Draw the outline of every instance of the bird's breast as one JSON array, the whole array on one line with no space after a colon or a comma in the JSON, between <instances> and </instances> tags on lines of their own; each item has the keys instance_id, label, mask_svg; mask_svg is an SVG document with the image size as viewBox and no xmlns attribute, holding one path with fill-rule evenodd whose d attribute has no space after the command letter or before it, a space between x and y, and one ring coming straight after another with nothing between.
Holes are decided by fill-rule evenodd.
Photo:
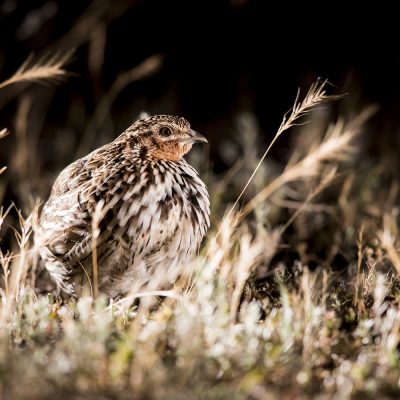
<instances>
[{"instance_id":1,"label":"bird's breast","mask_svg":"<svg viewBox=\"0 0 400 400\"><path fill-rule=\"evenodd\" d=\"M140 172L142 178L134 185L126 190L120 203L118 213L119 229L124 232L124 236L132 239L131 247L133 255L140 256L158 253L162 250L172 254L182 252L187 254L192 253L197 249L209 226L209 201L207 189L195 170L186 163L174 163L162 162L155 166L142 168Z\"/></svg>"}]
</instances>

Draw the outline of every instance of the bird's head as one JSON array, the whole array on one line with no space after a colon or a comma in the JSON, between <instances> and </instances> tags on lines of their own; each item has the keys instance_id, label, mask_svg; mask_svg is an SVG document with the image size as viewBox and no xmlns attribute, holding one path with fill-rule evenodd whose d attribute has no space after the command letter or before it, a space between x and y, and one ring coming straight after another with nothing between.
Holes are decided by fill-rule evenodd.
<instances>
[{"instance_id":1,"label":"bird's head","mask_svg":"<svg viewBox=\"0 0 400 400\"><path fill-rule=\"evenodd\" d=\"M190 124L184 118L170 115L157 115L141 119L135 122L131 127L126 130L124 134L128 136L129 144L132 150L139 148L141 156L147 156L162 160L174 161L178 161L187 153L191 150L193 144L201 142L207 143L207 139L202 135L191 129Z\"/></svg>"}]
</instances>

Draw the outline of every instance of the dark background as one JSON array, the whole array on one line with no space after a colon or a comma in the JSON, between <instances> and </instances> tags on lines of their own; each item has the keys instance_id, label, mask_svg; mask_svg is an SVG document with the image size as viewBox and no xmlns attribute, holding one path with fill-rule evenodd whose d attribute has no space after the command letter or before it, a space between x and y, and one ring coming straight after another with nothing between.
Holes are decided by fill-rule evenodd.
<instances>
[{"instance_id":1,"label":"dark background","mask_svg":"<svg viewBox=\"0 0 400 400\"><path fill-rule=\"evenodd\" d=\"M3 90L0 117L1 125L13 131L20 102L14 96L16 90L33 98L28 120L28 133L38 138L28 150L39 155L41 176L48 174L50 178L65 165L73 160L81 138L102 98L120 74L133 68L151 55L162 54L163 61L158 71L123 88L110 107L110 116L99 126L93 141L88 144L89 150L106 139L112 139L125 128L144 110L150 113L171 113L185 116L195 129L205 134L210 142L210 155L216 172L223 172L227 166L220 156L220 148L227 136L235 134L235 115L247 109L255 114L266 142L273 136L285 111L291 106L298 87L306 88L319 77L328 79L332 83L331 94L348 93L345 103L349 110L357 110L364 104L375 102L381 105L381 111L374 121L387 133L369 138L371 150L388 140L397 149L400 96L400 59L399 30L395 21L397 13L383 4L371 6L364 4L352 9L337 2L295 4L245 0L209 1L171 1L165 0L117 1L26 1L6 0L0 2L0 79L4 80L13 74L30 53L41 55L72 48L76 49L67 69L74 73L58 86L21 85ZM12 182L19 177L13 171L12 161L16 139L11 136L0 144L0 162L11 166L6 179ZM279 158L287 143L284 138L271 157Z\"/></svg>"}]
</instances>

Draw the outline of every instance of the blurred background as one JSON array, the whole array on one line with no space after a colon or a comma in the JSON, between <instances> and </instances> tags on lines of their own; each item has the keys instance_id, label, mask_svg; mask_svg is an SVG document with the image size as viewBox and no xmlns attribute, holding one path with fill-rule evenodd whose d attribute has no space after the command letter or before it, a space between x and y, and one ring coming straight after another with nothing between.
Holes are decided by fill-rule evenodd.
<instances>
[{"instance_id":1,"label":"blurred background","mask_svg":"<svg viewBox=\"0 0 400 400\"><path fill-rule=\"evenodd\" d=\"M331 2L325 3L323 8L307 4L273 4L265 1L231 0L174 1L170 0L95 0L78 2L47 0L0 0L0 81L5 80L14 73L31 53L36 57L65 53L75 49L67 68L71 74L56 85L20 84L4 89L0 101L0 126L8 128L12 134L0 143L0 165L8 165L8 172L2 176L2 199L27 201L26 195L45 197L55 176L67 164L101 144L113 139L136 119L141 112L178 114L186 117L195 129L206 135L210 143L206 156L215 174L226 172L240 155L241 147L237 140L238 116L244 113L251 115L259 133L256 141L262 150L275 133L284 113L292 106L298 86L306 91L310 83L320 78L329 80L331 94L348 94L337 105L337 112L350 114L364 104L378 103L382 108L372 122L378 129L363 138L367 152L379 159L382 155L381 148L391 149L384 155L390 158L389 169L399 171L396 152L399 148L400 56L394 10L364 5L362 11ZM271 159L286 164L290 135L284 136L271 153Z\"/></svg>"}]
</instances>

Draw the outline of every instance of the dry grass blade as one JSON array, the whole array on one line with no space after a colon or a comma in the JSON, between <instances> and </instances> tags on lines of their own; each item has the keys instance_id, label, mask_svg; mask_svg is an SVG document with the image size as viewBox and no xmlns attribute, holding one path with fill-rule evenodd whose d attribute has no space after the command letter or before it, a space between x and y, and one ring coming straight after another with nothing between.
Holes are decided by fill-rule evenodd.
<instances>
[{"instance_id":1,"label":"dry grass blade","mask_svg":"<svg viewBox=\"0 0 400 400\"><path fill-rule=\"evenodd\" d=\"M0 130L0 139L2 139L7 136L10 132L5 128L4 128ZM0 167L0 175L8 168L4 166L5 167Z\"/></svg>"},{"instance_id":2,"label":"dry grass blade","mask_svg":"<svg viewBox=\"0 0 400 400\"><path fill-rule=\"evenodd\" d=\"M326 95L325 88L328 82L327 80L322 81L318 81L312 84L304 99L300 103L299 98L300 91L298 91L293 108L286 113L277 132L276 137L278 137L286 130L295 125L297 120L301 117L307 114L316 106L328 101L336 100L341 98L341 95Z\"/></svg>"},{"instance_id":3,"label":"dry grass blade","mask_svg":"<svg viewBox=\"0 0 400 400\"><path fill-rule=\"evenodd\" d=\"M172 290L156 290L152 291L143 291L130 294L120 299L115 302L111 302L108 308L111 309L115 308L117 310L121 311L130 307L135 299L150 297L162 297L169 298L175 300L180 301L185 305L185 297L178 293Z\"/></svg>"},{"instance_id":4,"label":"dry grass blade","mask_svg":"<svg viewBox=\"0 0 400 400\"><path fill-rule=\"evenodd\" d=\"M281 186L289 182L317 175L319 173L322 163L332 161L334 162L347 160L353 150L352 141L359 133L363 124L375 113L377 107L371 106L365 110L346 127L341 120L334 126L328 134L325 140L305 157L295 164L286 169L282 174L265 187L251 200L245 206L241 214L241 218L243 218L256 208L262 202L266 199Z\"/></svg>"},{"instance_id":5,"label":"dry grass blade","mask_svg":"<svg viewBox=\"0 0 400 400\"><path fill-rule=\"evenodd\" d=\"M392 263L396 270L400 276L400 258L399 253L397 249L396 242L398 235L398 229L395 222L395 218L389 214L385 214L383 218L383 229L378 233L378 237L381 243L382 248L387 252L387 256Z\"/></svg>"},{"instance_id":6,"label":"dry grass blade","mask_svg":"<svg viewBox=\"0 0 400 400\"><path fill-rule=\"evenodd\" d=\"M340 98L340 96L331 96L326 94L325 88L328 82L326 80L322 81L318 81L312 84L304 99L299 102L299 97L300 91L298 91L293 107L285 115L276 134L261 158L253 172L231 208L228 213L226 218L228 218L234 210L263 162L268 154L271 148L284 131L295 125L297 120L308 113L312 111L313 108L328 101ZM221 225L225 222L223 221Z\"/></svg>"},{"instance_id":7,"label":"dry grass blade","mask_svg":"<svg viewBox=\"0 0 400 400\"><path fill-rule=\"evenodd\" d=\"M13 206L14 205L10 205L4 212L4 207L2 206L0 206L0 229L2 225L3 224L5 219L11 210Z\"/></svg>"},{"instance_id":8,"label":"dry grass blade","mask_svg":"<svg viewBox=\"0 0 400 400\"><path fill-rule=\"evenodd\" d=\"M100 222L104 215L102 214L104 205L104 201L100 201L97 205L94 214L92 222L92 242L91 244L92 248L92 260L93 280L93 284L90 285L93 287L93 297L96 299L98 296L99 285L98 274L97 251L97 240L100 234ZM89 281L90 283L90 278Z\"/></svg>"},{"instance_id":9,"label":"dry grass blade","mask_svg":"<svg viewBox=\"0 0 400 400\"><path fill-rule=\"evenodd\" d=\"M357 305L359 301L360 284L361 278L361 268L363 257L363 251L364 253L363 245L364 247L363 238L363 232L364 228L362 224L359 233L357 243L357 250L358 248L357 257L357 267L356 284L354 300L354 305Z\"/></svg>"},{"instance_id":10,"label":"dry grass blade","mask_svg":"<svg viewBox=\"0 0 400 400\"><path fill-rule=\"evenodd\" d=\"M319 194L328 186L333 182L337 172L337 167L333 166L330 170L328 170L326 174L316 188L309 194L305 200L284 225L282 228L283 231L286 231L287 229L294 221L299 215L302 212L307 209L307 207L314 198Z\"/></svg>"},{"instance_id":11,"label":"dry grass blade","mask_svg":"<svg viewBox=\"0 0 400 400\"><path fill-rule=\"evenodd\" d=\"M12 253L8 251L5 254L0 248L0 266L2 267L3 273L4 287L7 298L9 294L9 281L8 283L10 272L10 268L12 257ZM11 210L13 206L9 206L4 212L4 210L3 206L0 206L0 230L7 216Z\"/></svg>"},{"instance_id":12,"label":"dry grass blade","mask_svg":"<svg viewBox=\"0 0 400 400\"><path fill-rule=\"evenodd\" d=\"M67 75L67 71L63 68L70 58L74 50L71 50L63 54L57 53L51 56L52 57L46 56L42 57L36 61L32 63L33 56L29 56L17 71L8 79L0 83L0 89L13 84L21 82L38 82L55 81L59 80Z\"/></svg>"},{"instance_id":13,"label":"dry grass blade","mask_svg":"<svg viewBox=\"0 0 400 400\"><path fill-rule=\"evenodd\" d=\"M153 74L159 70L162 64L163 60L163 56L160 54L156 54L151 56L146 59L141 63L135 67L128 71L121 73L113 84L112 88L110 90L109 95L113 101L121 90L131 83L141 79L143 79Z\"/></svg>"},{"instance_id":14,"label":"dry grass blade","mask_svg":"<svg viewBox=\"0 0 400 400\"><path fill-rule=\"evenodd\" d=\"M9 135L10 131L9 133L8 129L4 128L0 130L0 139L2 139L8 135Z\"/></svg>"}]
</instances>

